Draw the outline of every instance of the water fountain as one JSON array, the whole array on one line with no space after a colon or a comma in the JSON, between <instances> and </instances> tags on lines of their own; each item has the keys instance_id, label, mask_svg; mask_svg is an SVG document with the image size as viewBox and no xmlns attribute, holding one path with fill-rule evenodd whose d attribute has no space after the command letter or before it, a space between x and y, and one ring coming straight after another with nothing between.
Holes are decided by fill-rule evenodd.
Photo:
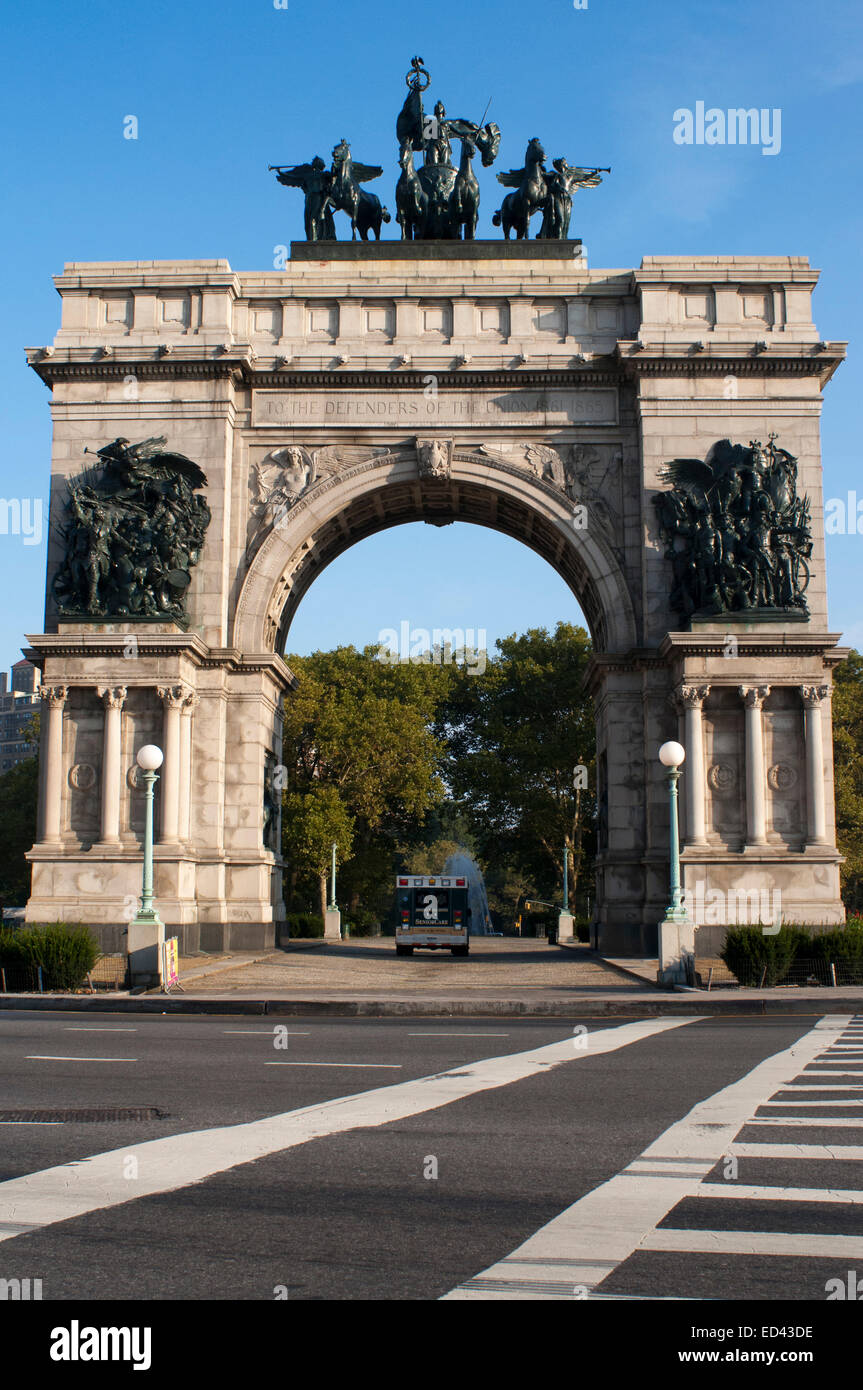
<instances>
[{"instance_id":1,"label":"water fountain","mask_svg":"<svg viewBox=\"0 0 863 1390\"><path fill-rule=\"evenodd\" d=\"M468 901L471 912L470 925L470 936L487 935L493 930L488 900L482 872L472 857L461 850L447 858L444 871L447 876L463 877L467 880L468 890Z\"/></svg>"}]
</instances>

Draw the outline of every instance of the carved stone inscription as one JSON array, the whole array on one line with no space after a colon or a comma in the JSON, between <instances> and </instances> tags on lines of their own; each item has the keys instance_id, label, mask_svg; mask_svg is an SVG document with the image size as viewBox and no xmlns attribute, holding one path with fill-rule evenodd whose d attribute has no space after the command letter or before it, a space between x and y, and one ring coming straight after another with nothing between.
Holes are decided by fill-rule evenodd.
<instances>
[{"instance_id":1,"label":"carved stone inscription","mask_svg":"<svg viewBox=\"0 0 863 1390\"><path fill-rule=\"evenodd\" d=\"M349 388L329 391L298 390L294 392L261 390L253 392L252 427L320 426L352 428L377 425L450 426L499 426L560 428L579 423L615 425L618 419L616 388L565 389L517 388L506 390L441 391L427 397L422 390L362 391Z\"/></svg>"}]
</instances>

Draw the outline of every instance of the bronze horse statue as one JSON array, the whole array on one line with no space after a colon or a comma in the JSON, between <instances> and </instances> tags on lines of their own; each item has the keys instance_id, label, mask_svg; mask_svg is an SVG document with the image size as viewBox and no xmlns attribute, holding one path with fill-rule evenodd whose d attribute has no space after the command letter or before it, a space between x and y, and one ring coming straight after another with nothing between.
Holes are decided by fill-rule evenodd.
<instances>
[{"instance_id":1,"label":"bronze horse statue","mask_svg":"<svg viewBox=\"0 0 863 1390\"><path fill-rule=\"evenodd\" d=\"M409 140L404 140L400 148L399 161L402 171L396 187L396 219L401 229L401 240L412 240L422 236L428 212L428 196L420 181L414 164L413 149Z\"/></svg>"},{"instance_id":2,"label":"bronze horse statue","mask_svg":"<svg viewBox=\"0 0 863 1390\"><path fill-rule=\"evenodd\" d=\"M535 137L528 143L524 169L498 173L497 178L503 185L517 190L505 196L502 206L492 217L493 225L503 227L505 239L509 239L511 229L515 229L517 239L527 239L529 235L529 222L532 215L546 206L549 194L544 165L545 151L540 141Z\"/></svg>"},{"instance_id":3,"label":"bronze horse statue","mask_svg":"<svg viewBox=\"0 0 863 1390\"><path fill-rule=\"evenodd\" d=\"M496 157L500 142L500 129L495 123L489 123L480 128L472 127L468 122L452 121L451 128L456 137L461 139L462 149L460 164L456 177L451 200L455 237L463 227L462 236L467 240L475 239L480 201L479 185L472 167L472 162L475 152L479 150L484 167L490 166Z\"/></svg>"},{"instance_id":4,"label":"bronze horse statue","mask_svg":"<svg viewBox=\"0 0 863 1390\"><path fill-rule=\"evenodd\" d=\"M352 161L349 142L344 139L334 148L329 199L335 209L347 212L351 218L352 240L356 240L358 231L362 240L367 241L369 230L374 231L376 240L380 240L381 223L391 221L391 215L377 196L360 187L362 182L379 177L383 171L381 166L368 166Z\"/></svg>"},{"instance_id":5,"label":"bronze horse statue","mask_svg":"<svg viewBox=\"0 0 863 1390\"><path fill-rule=\"evenodd\" d=\"M479 211L480 190L472 165L474 154L479 149L484 166L493 163L500 144L500 130L493 122L480 128L469 122L455 120L448 122L447 130L463 143L459 170L450 163L425 162L417 169L414 163L414 145L408 135L401 141L399 159L402 171L396 190L397 218L402 230L402 239L459 239L463 233L465 239L474 239Z\"/></svg>"}]
</instances>

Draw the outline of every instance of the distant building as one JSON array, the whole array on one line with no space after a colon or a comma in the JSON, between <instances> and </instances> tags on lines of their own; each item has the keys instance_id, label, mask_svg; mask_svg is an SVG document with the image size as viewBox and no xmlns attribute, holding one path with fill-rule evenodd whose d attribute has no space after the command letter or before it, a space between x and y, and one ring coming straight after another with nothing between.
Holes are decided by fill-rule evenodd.
<instances>
[{"instance_id":1,"label":"distant building","mask_svg":"<svg viewBox=\"0 0 863 1390\"><path fill-rule=\"evenodd\" d=\"M39 688L40 675L36 667L24 659L13 665L11 672L11 690L6 672L0 673L0 775L8 771L17 764L35 755L36 747L25 740L24 730L38 711L40 703Z\"/></svg>"}]
</instances>

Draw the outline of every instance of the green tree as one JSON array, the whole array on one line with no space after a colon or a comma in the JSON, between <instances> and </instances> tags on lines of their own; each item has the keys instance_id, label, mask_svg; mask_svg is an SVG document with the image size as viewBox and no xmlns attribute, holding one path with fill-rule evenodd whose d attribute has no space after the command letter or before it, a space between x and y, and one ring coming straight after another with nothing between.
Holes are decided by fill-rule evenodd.
<instances>
[{"instance_id":1,"label":"green tree","mask_svg":"<svg viewBox=\"0 0 863 1390\"><path fill-rule=\"evenodd\" d=\"M37 832L38 760L33 757L24 760L0 776L0 902L6 905L22 905L29 896L31 871L25 855L35 843Z\"/></svg>"},{"instance_id":2,"label":"green tree","mask_svg":"<svg viewBox=\"0 0 863 1390\"><path fill-rule=\"evenodd\" d=\"M325 915L327 904L327 876L331 868L332 844L337 844L337 866L350 856L354 831L354 820L343 803L336 788L325 784L319 784L304 792L289 793L284 797L283 843L286 856L296 865L299 871L315 879L318 887L320 915Z\"/></svg>"},{"instance_id":3,"label":"green tree","mask_svg":"<svg viewBox=\"0 0 863 1390\"><path fill-rule=\"evenodd\" d=\"M481 678L459 668L451 694L439 716L438 731L449 747L446 777L459 808L467 816L491 880L508 902L516 883L523 877L537 895L560 898L565 847L569 857L569 882L573 900L594 852L596 807L595 739L593 704L583 685L591 650L589 635L581 628L559 622L553 635L541 628L497 641L497 653Z\"/></svg>"},{"instance_id":4,"label":"green tree","mask_svg":"<svg viewBox=\"0 0 863 1390\"><path fill-rule=\"evenodd\" d=\"M848 909L857 912L863 911L863 655L852 649L847 660L836 667L832 702L837 846L846 859L840 870L843 898Z\"/></svg>"},{"instance_id":5,"label":"green tree","mask_svg":"<svg viewBox=\"0 0 863 1390\"><path fill-rule=\"evenodd\" d=\"M301 822L317 803L301 799L325 787L333 790L352 828L351 853L344 858L339 895L351 911L389 901L399 845L415 836L431 808L440 803L445 791L439 770L445 753L432 728L436 710L450 683L450 668L428 664L386 664L378 659L376 646L360 652L350 646L287 659L300 684L285 705L284 757L289 776L284 823L286 857L302 876L310 860L297 857L297 846L305 842ZM292 828L291 818L299 818L300 826Z\"/></svg>"}]
</instances>

